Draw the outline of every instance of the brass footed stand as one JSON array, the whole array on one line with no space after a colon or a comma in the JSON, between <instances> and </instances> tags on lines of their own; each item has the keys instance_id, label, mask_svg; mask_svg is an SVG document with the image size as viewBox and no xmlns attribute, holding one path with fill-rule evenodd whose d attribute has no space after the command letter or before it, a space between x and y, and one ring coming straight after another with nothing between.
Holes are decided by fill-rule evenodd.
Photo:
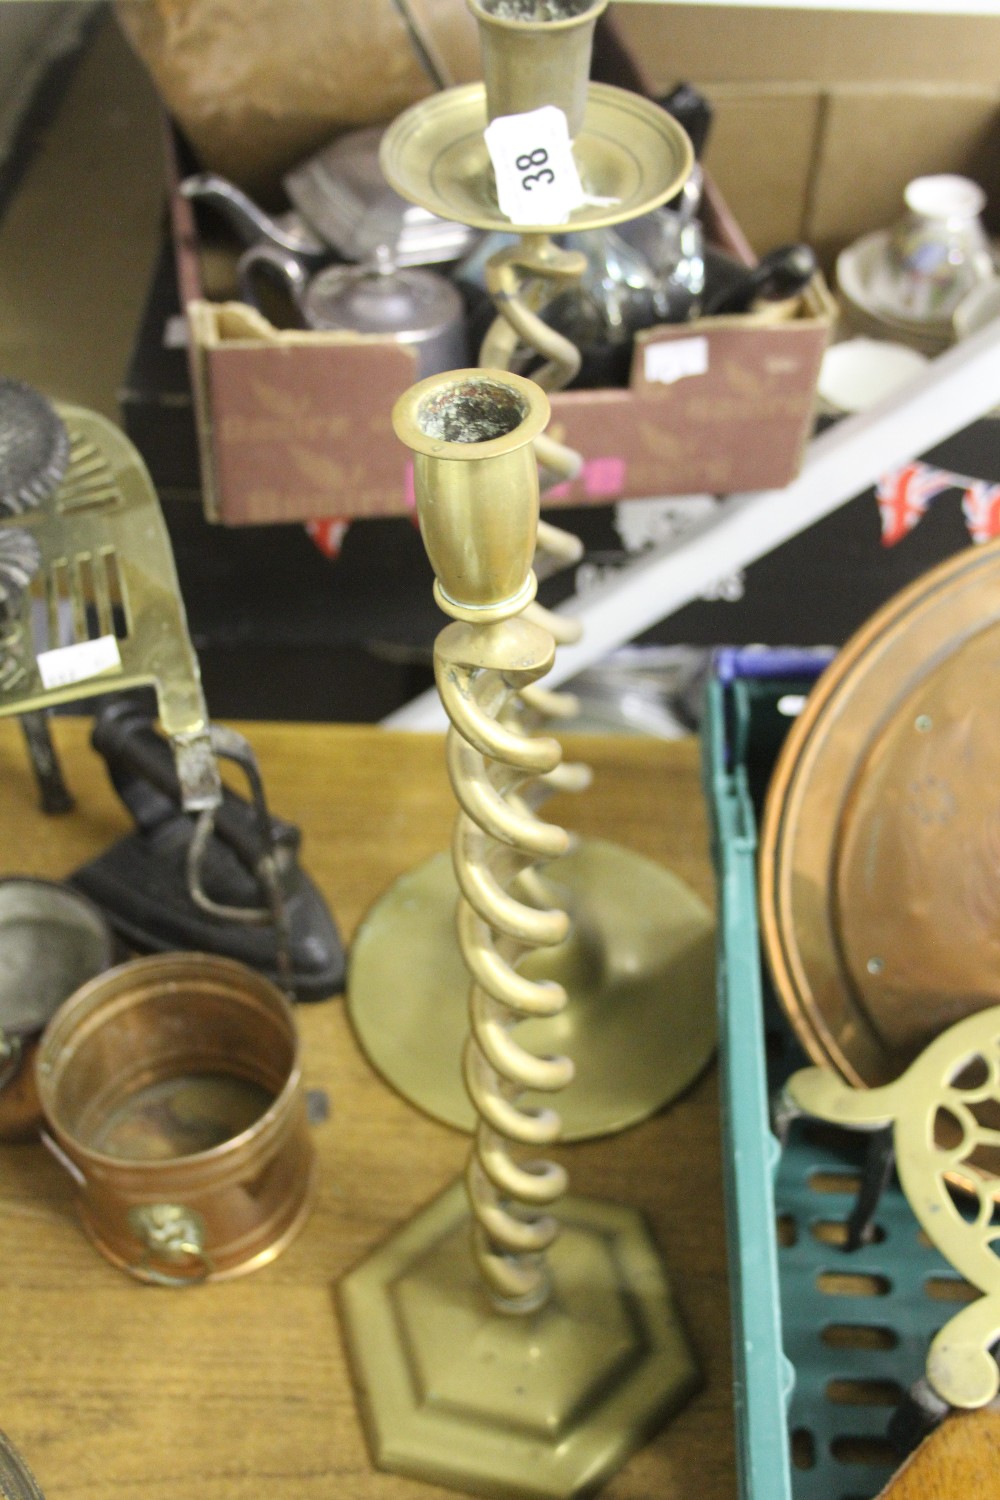
<instances>
[{"instance_id":1,"label":"brass footed stand","mask_svg":"<svg viewBox=\"0 0 1000 1500\"><path fill-rule=\"evenodd\" d=\"M524 1107L525 1090L560 1091L573 1074L564 1056L535 1056L513 1032L522 1018L560 1015L567 997L560 984L526 978L520 959L537 949L562 943L569 924L565 913L533 904L535 863L562 853L571 841L563 830L539 820L517 793L525 783L559 765L560 746L500 722L509 697L550 669L555 650L550 634L519 616L536 588L530 567L539 500L532 440L548 418L547 400L537 386L512 375L470 370L424 380L396 404L395 431L415 453L415 483L422 533L436 574L436 601L455 621L437 637L436 680L450 720L449 765L459 809L453 846L461 949L471 978L465 1076L478 1121L465 1192L457 1183L341 1284L346 1335L376 1465L492 1496L561 1497L593 1492L693 1388L695 1373L656 1250L641 1217L632 1210L589 1200L563 1199L560 1230L549 1210L566 1190L566 1173L550 1161L517 1158L515 1151L548 1146L560 1132L556 1111Z\"/></svg>"},{"instance_id":2,"label":"brass footed stand","mask_svg":"<svg viewBox=\"0 0 1000 1500\"><path fill-rule=\"evenodd\" d=\"M427 208L487 229L519 233L520 242L492 257L485 274L498 314L482 346L481 364L507 367L525 347L544 359L532 379L545 390L561 389L579 370L580 352L538 315L553 295L583 275L584 255L557 247L552 233L608 226L643 214L682 187L693 161L688 138L664 110L635 94L587 82L593 29L608 0L467 0L480 25L485 83L441 92L402 115L383 138L382 169L398 192ZM684 883L652 862L607 841L585 841L551 870L550 898L571 910L574 931L566 942L531 957L525 971L564 984L572 1001L564 1015L537 1018L524 1027L527 1044L541 1051L570 1047L579 1066L563 1108L563 1138L580 1139L619 1130L653 1113L690 1083L709 1058L715 1041L712 926L709 912ZM403 876L371 912L354 941L347 1000L355 1029L369 1059L393 1087L436 1119L470 1130L474 1118L457 1068L463 1033L464 968L453 935L454 880L447 856L441 854ZM563 109L587 198L564 225L512 225L497 205L492 169L482 133L488 121L548 105ZM575 699L525 683L514 701L536 721L573 718ZM578 473L581 457L539 430L533 444L539 463L561 481ZM532 602L523 613L563 644L579 638L579 625ZM590 778L584 766L559 766L530 795L535 802L547 791L584 789ZM579 556L578 539L542 522L542 558Z\"/></svg>"}]
</instances>

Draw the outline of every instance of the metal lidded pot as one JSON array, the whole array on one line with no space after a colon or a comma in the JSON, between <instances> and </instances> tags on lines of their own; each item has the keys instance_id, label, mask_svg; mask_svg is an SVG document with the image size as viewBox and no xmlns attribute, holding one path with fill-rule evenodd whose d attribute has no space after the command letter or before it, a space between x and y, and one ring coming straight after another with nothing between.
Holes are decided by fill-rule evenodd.
<instances>
[{"instance_id":1,"label":"metal lidded pot","mask_svg":"<svg viewBox=\"0 0 1000 1500\"><path fill-rule=\"evenodd\" d=\"M38 1090L49 1133L42 1138L74 1180L83 1228L106 1258L143 1281L172 1286L227 1279L256 1269L278 1256L302 1225L310 1207L314 1160L302 1084L298 1032L290 1004L272 983L237 961L193 953L170 953L130 961L82 987L52 1020L40 1043L37 1061Z\"/></svg>"},{"instance_id":2,"label":"metal lidded pot","mask_svg":"<svg viewBox=\"0 0 1000 1500\"><path fill-rule=\"evenodd\" d=\"M0 1140L18 1142L35 1138L43 1120L32 1067L38 1040L53 1014L78 987L111 966L115 956L114 936L100 911L88 898L60 883L32 877L0 878Z\"/></svg>"},{"instance_id":3,"label":"metal lidded pot","mask_svg":"<svg viewBox=\"0 0 1000 1500\"><path fill-rule=\"evenodd\" d=\"M418 379L467 364L464 301L451 281L434 271L417 268L399 268L386 248L378 247L370 264L329 266L310 278L295 257L268 245L254 246L240 258L239 269L242 297L257 307L256 276L262 266L279 274L308 328L391 338L415 350Z\"/></svg>"}]
</instances>

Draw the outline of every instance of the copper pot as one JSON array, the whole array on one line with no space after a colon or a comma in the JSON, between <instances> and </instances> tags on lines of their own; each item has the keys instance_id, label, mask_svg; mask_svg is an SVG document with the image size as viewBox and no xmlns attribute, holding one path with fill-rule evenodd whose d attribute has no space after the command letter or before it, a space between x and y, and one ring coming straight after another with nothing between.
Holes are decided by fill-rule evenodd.
<instances>
[{"instance_id":1,"label":"copper pot","mask_svg":"<svg viewBox=\"0 0 1000 1500\"><path fill-rule=\"evenodd\" d=\"M142 1280L171 1286L227 1279L268 1263L288 1244L308 1214L313 1163L301 1077L298 1033L290 1004L270 982L236 961L198 954L174 953L133 960L86 984L61 1010L43 1034L37 1058L38 1089L49 1133L42 1138L76 1182L83 1227L106 1258Z\"/></svg>"},{"instance_id":2,"label":"copper pot","mask_svg":"<svg viewBox=\"0 0 1000 1500\"><path fill-rule=\"evenodd\" d=\"M34 1059L39 1036L56 1010L80 985L111 966L114 960L114 938L101 912L86 897L57 882L27 877L11 877L0 880L0 1141L19 1142L36 1138L43 1118L35 1086Z\"/></svg>"}]
</instances>

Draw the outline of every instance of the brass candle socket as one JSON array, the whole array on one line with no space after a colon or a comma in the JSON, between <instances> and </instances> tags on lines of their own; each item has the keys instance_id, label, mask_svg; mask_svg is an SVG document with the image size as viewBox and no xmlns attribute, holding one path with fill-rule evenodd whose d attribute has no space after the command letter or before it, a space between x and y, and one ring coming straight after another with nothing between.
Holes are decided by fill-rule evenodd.
<instances>
[{"instance_id":1,"label":"brass candle socket","mask_svg":"<svg viewBox=\"0 0 1000 1500\"><path fill-rule=\"evenodd\" d=\"M459 809L452 852L459 890L458 935L470 985L464 1076L478 1119L466 1190L455 1185L341 1284L345 1332L377 1465L496 1497L565 1497L595 1490L693 1387L694 1370L659 1259L641 1217L629 1210L564 1196L567 1175L559 1165L520 1153L549 1145L560 1133L556 1110L524 1105L526 1091L560 1092L573 1074L567 1057L529 1052L519 1036L523 1019L561 1014L568 998L560 983L526 976L521 959L567 938L568 918L538 899L533 867L564 852L570 841L564 831L539 819L518 793L523 783L559 765L560 745L501 721L507 700L550 668L555 648L551 636L518 615L533 586L530 566L539 499L531 443L547 416L547 399L537 386L504 372L467 370L423 381L396 404L395 430L414 451L418 517L437 575L437 598L453 619L435 643L436 682L449 718L448 763Z\"/></svg>"},{"instance_id":2,"label":"brass candle socket","mask_svg":"<svg viewBox=\"0 0 1000 1500\"><path fill-rule=\"evenodd\" d=\"M550 104L564 110L571 139L577 135L583 123L596 21L606 8L609 0L466 0L479 26L481 56L489 119L531 111Z\"/></svg>"},{"instance_id":3,"label":"brass candle socket","mask_svg":"<svg viewBox=\"0 0 1000 1500\"><path fill-rule=\"evenodd\" d=\"M400 399L393 417L398 435L414 454L414 486L422 498L418 513L423 540L436 575L435 596L441 607L455 618L480 624L502 619L521 611L536 594L531 564L538 513L537 469L530 444L548 420L548 404L536 384L515 378L501 385L477 369L450 373L444 386L433 377L415 386ZM467 533L472 514L478 518L475 545L470 544Z\"/></svg>"}]
</instances>

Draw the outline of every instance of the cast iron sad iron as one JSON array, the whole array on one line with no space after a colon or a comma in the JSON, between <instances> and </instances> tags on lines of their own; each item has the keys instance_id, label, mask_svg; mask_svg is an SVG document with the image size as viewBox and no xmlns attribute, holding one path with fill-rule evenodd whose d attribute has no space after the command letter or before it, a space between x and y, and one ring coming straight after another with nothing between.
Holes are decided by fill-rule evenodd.
<instances>
[{"instance_id":1,"label":"cast iron sad iron","mask_svg":"<svg viewBox=\"0 0 1000 1500\"><path fill-rule=\"evenodd\" d=\"M113 786L136 821L137 829L75 872L70 882L100 906L116 931L131 948L144 953L188 949L230 956L265 974L300 1001L318 1001L338 992L343 985L344 955L338 934L322 894L297 862L302 835L295 825L270 815L256 759L244 737L225 727L210 726L213 751L240 766L250 789L249 801L224 788L220 805L194 818L183 810L180 786L169 744L155 729L152 716L137 699L117 698L100 705L91 742L106 761Z\"/></svg>"}]
</instances>

